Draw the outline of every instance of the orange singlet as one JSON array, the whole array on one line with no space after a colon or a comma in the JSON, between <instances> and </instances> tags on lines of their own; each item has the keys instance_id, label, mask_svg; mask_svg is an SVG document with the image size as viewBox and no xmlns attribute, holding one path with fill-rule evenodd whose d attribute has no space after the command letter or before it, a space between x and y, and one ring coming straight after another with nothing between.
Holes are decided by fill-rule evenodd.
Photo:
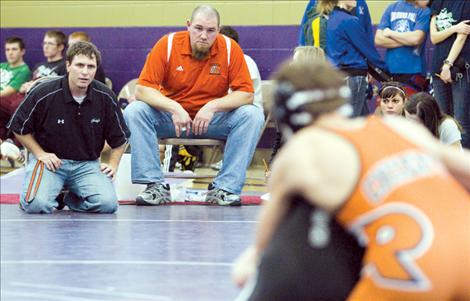
<instances>
[{"instance_id":1,"label":"orange singlet","mask_svg":"<svg viewBox=\"0 0 470 301\"><path fill-rule=\"evenodd\" d=\"M359 130L332 130L355 145L362 164L359 181L351 196L338 211L336 216L340 223L356 235L359 241L366 247L361 278L348 299L352 301L406 300L419 301L470 300L470 195L447 171L441 162L398 134L376 117L369 117L365 127Z\"/></svg>"}]
</instances>

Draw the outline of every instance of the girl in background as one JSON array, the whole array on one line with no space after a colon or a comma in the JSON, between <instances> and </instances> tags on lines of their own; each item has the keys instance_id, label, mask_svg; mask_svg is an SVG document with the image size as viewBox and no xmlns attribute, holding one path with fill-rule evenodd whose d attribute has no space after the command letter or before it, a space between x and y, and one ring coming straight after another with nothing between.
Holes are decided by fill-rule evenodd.
<instances>
[{"instance_id":1,"label":"girl in background","mask_svg":"<svg viewBox=\"0 0 470 301\"><path fill-rule=\"evenodd\" d=\"M462 129L455 119L441 111L437 102L432 96L424 92L422 92L412 96L405 104L405 114L406 118L420 122L436 137L444 144L457 146L457 147L462 148L461 141L461 131Z\"/></svg>"}]
</instances>

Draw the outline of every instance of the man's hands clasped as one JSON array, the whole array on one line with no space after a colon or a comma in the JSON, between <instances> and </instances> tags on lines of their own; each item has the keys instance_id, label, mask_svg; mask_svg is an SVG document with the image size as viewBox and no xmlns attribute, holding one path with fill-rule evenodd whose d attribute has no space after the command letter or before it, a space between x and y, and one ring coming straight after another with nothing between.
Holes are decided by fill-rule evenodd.
<instances>
[{"instance_id":1,"label":"man's hands clasped","mask_svg":"<svg viewBox=\"0 0 470 301\"><path fill-rule=\"evenodd\" d=\"M214 115L215 111L213 107L209 102L200 109L194 118L194 120L191 119L188 113L184 108L180 107L177 111L172 114L172 117L175 128L176 136L179 137L182 135L183 131L185 131L188 137L191 132L195 135L202 135L207 133L208 127Z\"/></svg>"}]
</instances>

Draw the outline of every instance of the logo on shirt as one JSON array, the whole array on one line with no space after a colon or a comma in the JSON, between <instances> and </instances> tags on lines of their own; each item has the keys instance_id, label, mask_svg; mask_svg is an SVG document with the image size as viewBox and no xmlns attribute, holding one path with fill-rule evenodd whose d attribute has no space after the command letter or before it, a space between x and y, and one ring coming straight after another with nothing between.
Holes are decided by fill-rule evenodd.
<instances>
[{"instance_id":1,"label":"logo on shirt","mask_svg":"<svg viewBox=\"0 0 470 301\"><path fill-rule=\"evenodd\" d=\"M359 11L358 11L360 15L364 15L365 14L364 7L360 6L358 7Z\"/></svg>"},{"instance_id":2,"label":"logo on shirt","mask_svg":"<svg viewBox=\"0 0 470 301\"><path fill-rule=\"evenodd\" d=\"M180 71L180 72L184 71L183 67L181 65L177 67L176 70L176 71Z\"/></svg>"},{"instance_id":3,"label":"logo on shirt","mask_svg":"<svg viewBox=\"0 0 470 301\"><path fill-rule=\"evenodd\" d=\"M211 65L209 74L212 75L220 75L221 73L221 69L220 64L217 64L215 63Z\"/></svg>"},{"instance_id":4,"label":"logo on shirt","mask_svg":"<svg viewBox=\"0 0 470 301\"><path fill-rule=\"evenodd\" d=\"M101 120L98 118L94 118L92 119L91 119L90 123L93 123L91 124L96 123L100 123Z\"/></svg>"},{"instance_id":5,"label":"logo on shirt","mask_svg":"<svg viewBox=\"0 0 470 301\"><path fill-rule=\"evenodd\" d=\"M65 120L63 119L58 119L57 122L57 124L65 124Z\"/></svg>"},{"instance_id":6,"label":"logo on shirt","mask_svg":"<svg viewBox=\"0 0 470 301\"><path fill-rule=\"evenodd\" d=\"M0 91L1 91L7 87L12 79L13 79L13 72L9 70L4 69L0 69Z\"/></svg>"}]
</instances>

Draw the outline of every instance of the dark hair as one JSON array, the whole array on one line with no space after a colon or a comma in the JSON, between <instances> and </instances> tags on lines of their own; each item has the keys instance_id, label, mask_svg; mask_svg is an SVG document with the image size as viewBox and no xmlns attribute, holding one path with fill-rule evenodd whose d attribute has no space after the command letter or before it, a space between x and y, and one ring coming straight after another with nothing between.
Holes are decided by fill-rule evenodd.
<instances>
[{"instance_id":1,"label":"dark hair","mask_svg":"<svg viewBox=\"0 0 470 301\"><path fill-rule=\"evenodd\" d=\"M406 100L406 92L401 83L392 81L388 81L390 82L384 82L381 88L378 93L378 94L381 99L385 99L392 98L399 94L402 96L403 100Z\"/></svg>"},{"instance_id":2,"label":"dark hair","mask_svg":"<svg viewBox=\"0 0 470 301\"><path fill-rule=\"evenodd\" d=\"M439 138L439 127L442 122L446 119L451 117L445 114L441 111L437 102L434 97L429 94L424 92L419 93L415 94L406 102L405 107L405 111L411 114L415 114L419 117L423 124L435 137ZM460 130L461 130L460 125L456 122Z\"/></svg>"},{"instance_id":3,"label":"dark hair","mask_svg":"<svg viewBox=\"0 0 470 301\"><path fill-rule=\"evenodd\" d=\"M25 49L25 44L22 38L15 36L11 36L13 37L9 37L5 40L5 44L9 44L18 43L19 47L21 50Z\"/></svg>"},{"instance_id":4,"label":"dark hair","mask_svg":"<svg viewBox=\"0 0 470 301\"><path fill-rule=\"evenodd\" d=\"M233 27L229 26L221 26L219 33L224 35L234 40L238 43L239 41L239 37L238 33Z\"/></svg>"},{"instance_id":5,"label":"dark hair","mask_svg":"<svg viewBox=\"0 0 470 301\"><path fill-rule=\"evenodd\" d=\"M50 30L45 33L45 36L47 36L55 39L57 44L60 45L64 45L65 48L66 44L67 36L61 31L54 30Z\"/></svg>"},{"instance_id":6,"label":"dark hair","mask_svg":"<svg viewBox=\"0 0 470 301\"><path fill-rule=\"evenodd\" d=\"M76 41L78 42L72 44L68 49L66 53L66 60L70 63L72 63L74 57L78 55L84 55L91 59L95 58L96 60L97 66L99 66L101 62L101 53L93 43L84 41Z\"/></svg>"}]
</instances>

